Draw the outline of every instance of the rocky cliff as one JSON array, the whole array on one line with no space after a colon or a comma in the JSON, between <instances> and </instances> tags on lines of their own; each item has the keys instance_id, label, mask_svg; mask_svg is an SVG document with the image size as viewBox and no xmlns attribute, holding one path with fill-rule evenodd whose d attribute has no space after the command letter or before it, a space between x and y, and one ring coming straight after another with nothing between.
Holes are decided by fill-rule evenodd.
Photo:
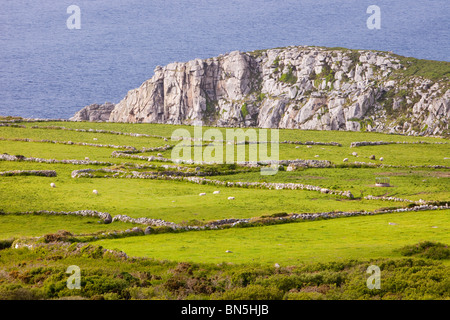
<instances>
[{"instance_id":1,"label":"rocky cliff","mask_svg":"<svg viewBox=\"0 0 450 320\"><path fill-rule=\"evenodd\" d=\"M200 119L205 124L216 126L313 129L324 130L361 130L419 135L447 135L449 131L450 99L449 62L428 61L402 57L389 52L300 46L265 50L243 53L237 51L204 60L197 59L184 63L172 63L164 67L157 67L152 78L144 82L139 88L129 91L125 98L116 105L108 117L110 122L140 122L178 124L191 124ZM428 69L438 71L431 74Z\"/></svg>"},{"instance_id":2,"label":"rocky cliff","mask_svg":"<svg viewBox=\"0 0 450 320\"><path fill-rule=\"evenodd\" d=\"M75 121L108 121L111 113L115 107L115 105L111 103L107 102L101 105L97 104L93 104L85 107L76 113L70 120Z\"/></svg>"}]
</instances>

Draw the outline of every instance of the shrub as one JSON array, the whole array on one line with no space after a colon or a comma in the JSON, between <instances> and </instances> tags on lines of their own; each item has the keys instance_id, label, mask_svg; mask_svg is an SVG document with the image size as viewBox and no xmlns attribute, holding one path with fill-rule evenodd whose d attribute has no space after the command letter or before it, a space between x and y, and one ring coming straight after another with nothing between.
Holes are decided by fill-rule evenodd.
<instances>
[{"instance_id":1,"label":"shrub","mask_svg":"<svg viewBox=\"0 0 450 320\"><path fill-rule=\"evenodd\" d=\"M127 280L118 278L113 278L107 275L92 275L90 276L86 276L81 278L81 284L83 296L92 297L109 293L116 293L119 297L124 298L124 296L129 296L129 293L124 291L128 286Z\"/></svg>"},{"instance_id":2,"label":"shrub","mask_svg":"<svg viewBox=\"0 0 450 320\"><path fill-rule=\"evenodd\" d=\"M252 283L256 280L257 277L265 275L266 271L261 269L255 268L249 268L241 271L236 272L232 277L231 280L234 285L240 286L244 286L244 287Z\"/></svg>"},{"instance_id":3,"label":"shrub","mask_svg":"<svg viewBox=\"0 0 450 320\"><path fill-rule=\"evenodd\" d=\"M292 67L289 67L289 69L287 73L281 75L280 80L280 81L285 83L292 84L292 85L296 83L298 79L297 78L297 77L293 75L293 72Z\"/></svg>"},{"instance_id":4,"label":"shrub","mask_svg":"<svg viewBox=\"0 0 450 320\"><path fill-rule=\"evenodd\" d=\"M285 298L288 300L322 300L324 299L324 295L322 293L316 292L297 292L293 291L295 292L290 292L286 294Z\"/></svg>"},{"instance_id":5,"label":"shrub","mask_svg":"<svg viewBox=\"0 0 450 320\"><path fill-rule=\"evenodd\" d=\"M59 230L57 233L53 234L48 234L44 235L44 241L47 243L51 242L66 241L73 236L70 232L63 230Z\"/></svg>"},{"instance_id":6,"label":"shrub","mask_svg":"<svg viewBox=\"0 0 450 320\"><path fill-rule=\"evenodd\" d=\"M439 260L446 259L450 259L450 248L446 244L435 242L427 241L417 243L416 245L408 245L403 247L399 249L400 253L404 256L416 256L431 259Z\"/></svg>"},{"instance_id":7,"label":"shrub","mask_svg":"<svg viewBox=\"0 0 450 320\"><path fill-rule=\"evenodd\" d=\"M247 107L247 103L244 103L241 108L241 113L243 118L245 119L245 118L248 114L249 113Z\"/></svg>"},{"instance_id":8,"label":"shrub","mask_svg":"<svg viewBox=\"0 0 450 320\"><path fill-rule=\"evenodd\" d=\"M219 296L217 295L211 295L215 298L222 300L281 300L285 294L280 290L275 287L269 286L271 287L266 287L259 285L250 285L244 288L241 287L235 288L225 292Z\"/></svg>"},{"instance_id":9,"label":"shrub","mask_svg":"<svg viewBox=\"0 0 450 320\"><path fill-rule=\"evenodd\" d=\"M0 288L0 300L38 300L43 298L42 294L37 289L31 288L25 288L19 285L12 285L6 288Z\"/></svg>"}]
</instances>

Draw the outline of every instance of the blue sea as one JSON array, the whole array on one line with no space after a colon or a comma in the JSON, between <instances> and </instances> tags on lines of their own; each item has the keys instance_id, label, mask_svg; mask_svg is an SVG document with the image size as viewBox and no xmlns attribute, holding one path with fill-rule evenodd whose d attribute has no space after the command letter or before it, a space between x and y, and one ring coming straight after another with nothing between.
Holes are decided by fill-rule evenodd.
<instances>
[{"instance_id":1,"label":"blue sea","mask_svg":"<svg viewBox=\"0 0 450 320\"><path fill-rule=\"evenodd\" d=\"M178 1L162 0L140 1L100 0L0 0L0 115L9 115L38 118L68 118L81 108L92 103L119 102L129 90L137 87L152 76L155 67L177 61L182 62L197 58L206 58L236 50L248 51L293 45L309 45L384 50L417 58L450 61L450 0L411 1L361 0L225 0ZM371 4L380 7L380 29L369 29L365 23L372 14L366 11ZM71 4L79 7L80 29L69 29L66 23L73 12L66 13Z\"/></svg>"}]
</instances>

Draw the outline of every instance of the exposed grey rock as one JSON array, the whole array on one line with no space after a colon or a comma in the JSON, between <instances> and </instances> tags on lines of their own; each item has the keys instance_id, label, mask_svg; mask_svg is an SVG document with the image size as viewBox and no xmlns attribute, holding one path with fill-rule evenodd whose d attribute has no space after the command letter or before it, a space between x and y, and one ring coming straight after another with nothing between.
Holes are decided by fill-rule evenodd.
<instances>
[{"instance_id":1,"label":"exposed grey rock","mask_svg":"<svg viewBox=\"0 0 450 320\"><path fill-rule=\"evenodd\" d=\"M217 126L314 129L323 130L361 130L419 135L438 135L449 129L450 93L447 80L433 81L418 77L411 77L407 79L393 79L389 77L394 71L405 68L396 56L390 53L365 50L353 51L342 49L336 50L324 48L302 46L273 49L244 53L237 51L204 60L197 59L183 63L176 62L163 67L157 67L152 78L146 81L138 88L132 90L110 111L111 105L103 108L97 105L89 106L79 112L73 119L99 121L164 123L173 124L193 124L198 121ZM393 117L389 110L401 110L406 107L410 115L404 124L399 117ZM385 97L387 93L394 95L387 106ZM400 90L408 91L408 96L400 94Z\"/></svg>"},{"instance_id":2,"label":"exposed grey rock","mask_svg":"<svg viewBox=\"0 0 450 320\"><path fill-rule=\"evenodd\" d=\"M70 120L75 121L109 121L110 115L113 110L115 106L113 103L106 102L102 105L96 104L92 104L83 108L74 115Z\"/></svg>"},{"instance_id":3,"label":"exposed grey rock","mask_svg":"<svg viewBox=\"0 0 450 320\"><path fill-rule=\"evenodd\" d=\"M153 233L154 229L149 226L145 228L147 229L144 230L144 234L147 235Z\"/></svg>"}]
</instances>

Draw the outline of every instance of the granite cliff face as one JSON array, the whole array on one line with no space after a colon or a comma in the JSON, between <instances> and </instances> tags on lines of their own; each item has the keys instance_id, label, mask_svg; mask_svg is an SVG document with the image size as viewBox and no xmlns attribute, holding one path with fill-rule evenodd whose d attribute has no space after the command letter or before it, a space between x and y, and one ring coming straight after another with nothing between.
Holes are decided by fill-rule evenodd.
<instances>
[{"instance_id":1,"label":"granite cliff face","mask_svg":"<svg viewBox=\"0 0 450 320\"><path fill-rule=\"evenodd\" d=\"M108 120L112 122L142 122L176 124L191 124L199 120L206 124L216 126L311 129L326 130L361 130L419 135L437 135L448 134L450 109L450 80L443 77L437 80L405 74L411 64L406 58L385 52L299 46L242 53L237 51L204 60L197 59L184 63L172 63L164 67L157 66L153 77L142 84L139 88L129 91L125 98L117 104L111 112Z\"/></svg>"},{"instance_id":2,"label":"granite cliff face","mask_svg":"<svg viewBox=\"0 0 450 320\"><path fill-rule=\"evenodd\" d=\"M97 104L93 104L85 107L76 113L70 120L75 121L108 121L111 113L115 106L114 104L106 102L105 104L101 105Z\"/></svg>"}]
</instances>

